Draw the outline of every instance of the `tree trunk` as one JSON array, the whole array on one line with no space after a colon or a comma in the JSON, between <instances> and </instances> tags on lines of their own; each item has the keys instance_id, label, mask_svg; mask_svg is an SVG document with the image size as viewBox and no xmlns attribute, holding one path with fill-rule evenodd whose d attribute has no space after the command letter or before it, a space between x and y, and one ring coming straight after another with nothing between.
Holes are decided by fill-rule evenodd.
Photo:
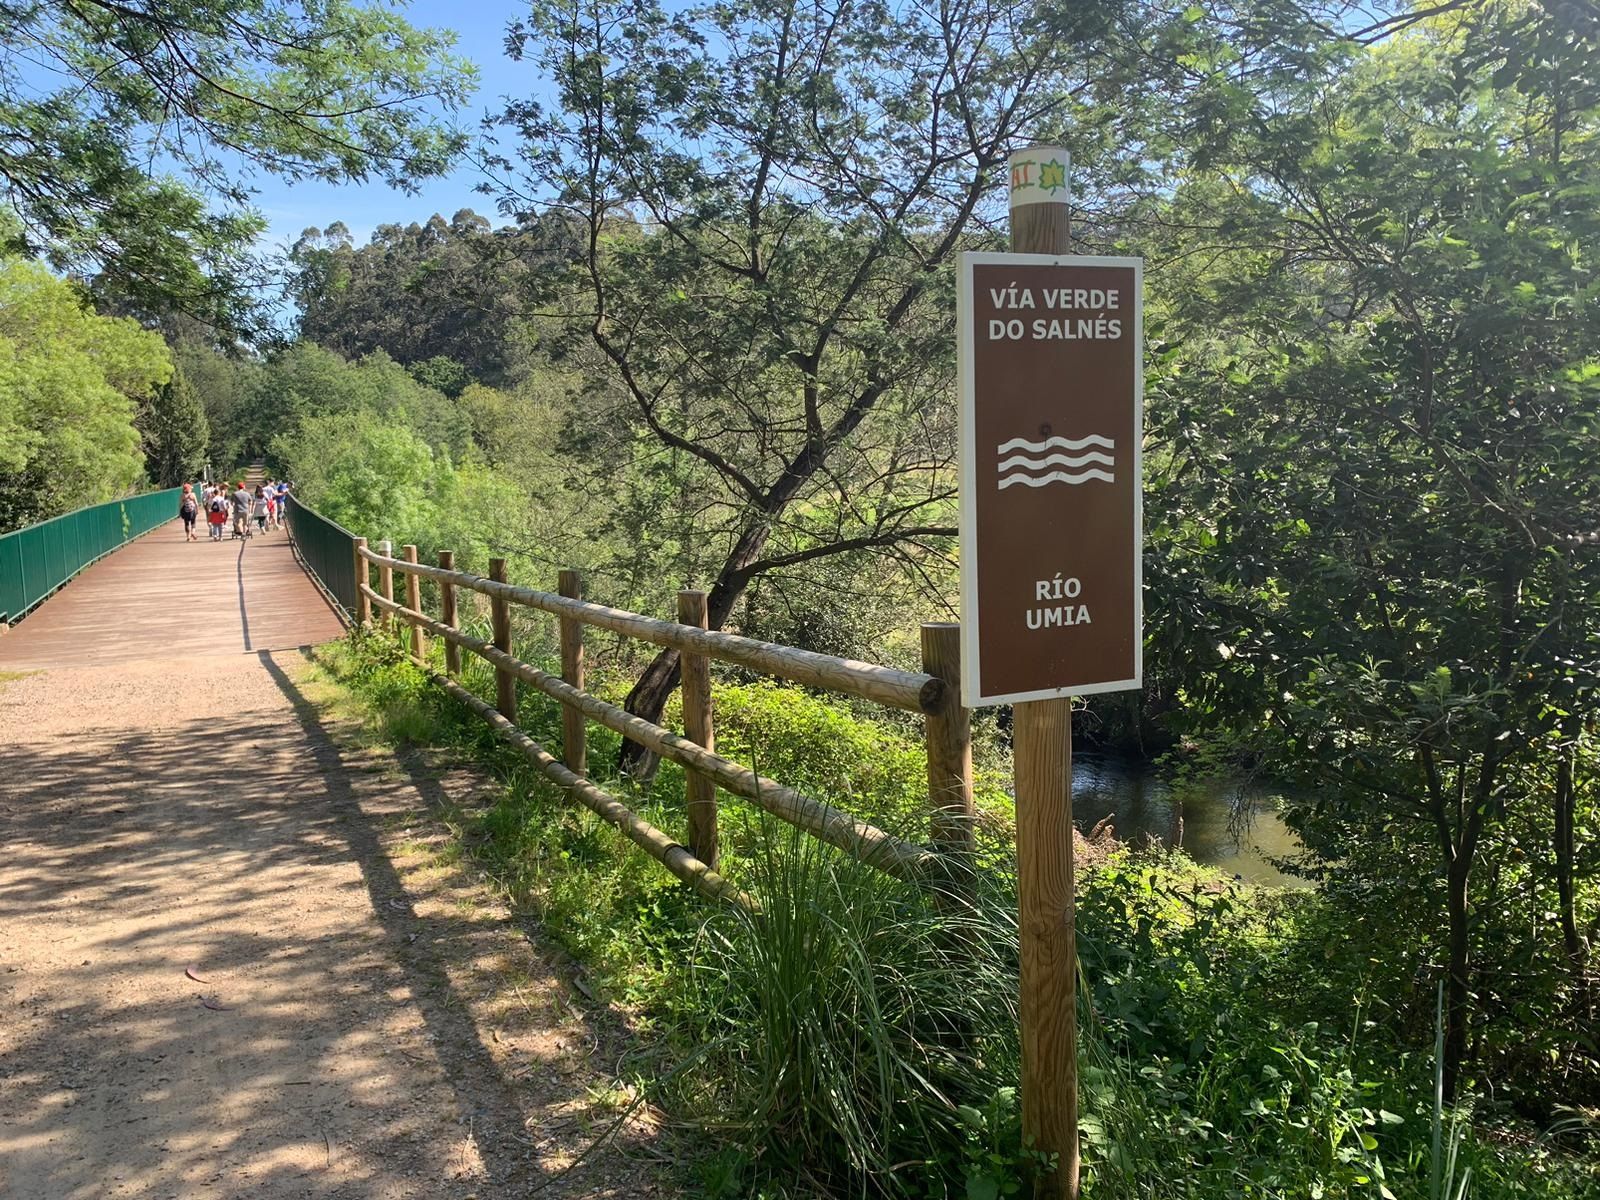
<instances>
[{"instance_id":1,"label":"tree trunk","mask_svg":"<svg viewBox=\"0 0 1600 1200\"><path fill-rule=\"evenodd\" d=\"M763 520L746 529L725 561L708 595L708 629L720 630L751 580L745 569L758 559L770 535L770 525ZM669 699L682 680L678 651L664 647L647 666L625 701L627 711L657 724ZM618 772L641 782L651 781L659 764L656 754L625 738L621 744L618 759Z\"/></svg>"},{"instance_id":2,"label":"tree trunk","mask_svg":"<svg viewBox=\"0 0 1600 1200\"><path fill-rule=\"evenodd\" d=\"M1466 1054L1469 1005L1469 882L1472 859L1470 852L1459 854L1450 865L1448 873L1448 946L1443 1079L1446 1102L1451 1102L1455 1099Z\"/></svg>"},{"instance_id":3,"label":"tree trunk","mask_svg":"<svg viewBox=\"0 0 1600 1200\"><path fill-rule=\"evenodd\" d=\"M1574 1003L1581 1016L1588 1009L1587 964L1587 946L1578 928L1575 910L1575 885L1574 881L1576 789L1573 768L1573 750L1569 747L1564 749L1558 766L1554 802L1554 847L1556 880L1559 902L1559 920L1574 993Z\"/></svg>"}]
</instances>

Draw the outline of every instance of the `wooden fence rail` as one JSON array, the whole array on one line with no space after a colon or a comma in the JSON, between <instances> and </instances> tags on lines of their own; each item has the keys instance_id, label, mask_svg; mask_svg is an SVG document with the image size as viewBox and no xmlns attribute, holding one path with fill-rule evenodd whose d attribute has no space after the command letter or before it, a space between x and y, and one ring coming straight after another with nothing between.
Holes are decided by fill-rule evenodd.
<instances>
[{"instance_id":1,"label":"wooden fence rail","mask_svg":"<svg viewBox=\"0 0 1600 1200\"><path fill-rule=\"evenodd\" d=\"M713 659L818 688L854 696L909 711L927 713L939 710L946 686L945 680L933 674L910 672L775 644L719 631L700 629L586 601L515 585L464 572L411 563L362 548L357 553L383 570L413 573L507 601L681 651L704 654Z\"/></svg>"},{"instance_id":2,"label":"wooden fence rail","mask_svg":"<svg viewBox=\"0 0 1600 1200\"><path fill-rule=\"evenodd\" d=\"M493 707L449 678L438 675L424 659L414 661L444 690L479 715L503 739L518 749L530 762L601 817L610 822L676 876L705 895L753 910L756 902L660 830L635 815L610 794L566 769L523 731L500 714Z\"/></svg>"},{"instance_id":3,"label":"wooden fence rail","mask_svg":"<svg viewBox=\"0 0 1600 1200\"><path fill-rule=\"evenodd\" d=\"M372 551L358 538L354 550L361 619L369 625L374 613L387 630L397 621L410 640L410 657L556 783L617 827L676 876L707 895L748 905L751 901L716 872L718 786L886 873L933 887L945 899L960 897L971 883L973 828L969 713L959 706L956 626L924 626L924 673L907 672L705 629L704 592L681 592L678 624L582 600L578 574L563 571L559 596L508 583L503 559L491 562L491 579L453 569L454 554L443 552L439 568L417 562L414 546L400 558ZM927 728L930 848L907 841L715 753L708 665L711 659L924 714ZM588 693L583 687L582 628L588 624L679 650L685 657L685 737ZM678 843L586 778L585 721L592 720L684 767L689 777L687 845ZM539 609L560 618L563 678L539 669L513 655L509 611L512 604ZM516 683L518 679L563 705L563 764L516 726ZM495 667L497 704L484 702L448 677L459 670L459 649L466 649ZM476 637L454 626L459 587L491 597L493 640ZM443 621L421 611L420 579L440 583ZM424 631L431 632L446 648L447 673L441 677L426 660ZM406 575L406 603L394 600L393 574ZM370 587L369 563L380 568L381 591Z\"/></svg>"}]
</instances>

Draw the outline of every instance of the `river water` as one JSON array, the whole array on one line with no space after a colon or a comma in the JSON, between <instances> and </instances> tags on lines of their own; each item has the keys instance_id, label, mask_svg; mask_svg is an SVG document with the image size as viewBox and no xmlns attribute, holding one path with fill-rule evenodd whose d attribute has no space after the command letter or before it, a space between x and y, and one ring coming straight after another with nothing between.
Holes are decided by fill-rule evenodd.
<instances>
[{"instance_id":1,"label":"river water","mask_svg":"<svg viewBox=\"0 0 1600 1200\"><path fill-rule=\"evenodd\" d=\"M1270 860L1299 853L1299 843L1277 812L1278 794L1252 780L1221 780L1205 785L1185 784L1181 799L1155 769L1142 762L1089 753L1073 756L1073 823L1085 833L1108 816L1119 841L1138 845L1151 836L1164 845L1182 848L1191 858L1257 884L1297 887L1310 886L1306 881L1276 868Z\"/></svg>"}]
</instances>

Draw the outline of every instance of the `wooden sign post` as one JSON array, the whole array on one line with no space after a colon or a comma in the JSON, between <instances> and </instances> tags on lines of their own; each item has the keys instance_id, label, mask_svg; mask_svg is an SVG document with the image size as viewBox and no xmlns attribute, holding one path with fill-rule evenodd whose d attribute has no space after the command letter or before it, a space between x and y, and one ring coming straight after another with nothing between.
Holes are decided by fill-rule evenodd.
<instances>
[{"instance_id":1,"label":"wooden sign post","mask_svg":"<svg viewBox=\"0 0 1600 1200\"><path fill-rule=\"evenodd\" d=\"M965 254L961 266L958 330L961 380L962 692L967 707L1012 703L1021 953L1022 1110L1024 1134L1035 1149L1058 1156L1049 1195L1074 1200L1079 1193L1070 695L1141 686L1141 260L1068 256L1068 155L1060 148L1036 147L1011 156L1011 254Z\"/></svg>"}]
</instances>

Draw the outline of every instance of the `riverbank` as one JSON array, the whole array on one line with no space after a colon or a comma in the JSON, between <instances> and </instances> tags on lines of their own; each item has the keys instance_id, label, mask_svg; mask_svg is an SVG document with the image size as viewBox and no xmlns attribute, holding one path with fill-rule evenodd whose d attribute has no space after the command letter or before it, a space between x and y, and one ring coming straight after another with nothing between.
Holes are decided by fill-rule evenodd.
<instances>
[{"instance_id":1,"label":"riverbank","mask_svg":"<svg viewBox=\"0 0 1600 1200\"><path fill-rule=\"evenodd\" d=\"M1304 852L1303 848L1278 811L1279 792L1260 780L1229 775L1185 779L1177 786L1158 764L1135 758L1094 751L1076 754L1073 765L1074 822L1081 831L1108 824L1118 841L1131 847L1157 846L1180 851L1197 863L1245 883L1281 887L1307 887L1311 884L1284 865Z\"/></svg>"}]
</instances>

